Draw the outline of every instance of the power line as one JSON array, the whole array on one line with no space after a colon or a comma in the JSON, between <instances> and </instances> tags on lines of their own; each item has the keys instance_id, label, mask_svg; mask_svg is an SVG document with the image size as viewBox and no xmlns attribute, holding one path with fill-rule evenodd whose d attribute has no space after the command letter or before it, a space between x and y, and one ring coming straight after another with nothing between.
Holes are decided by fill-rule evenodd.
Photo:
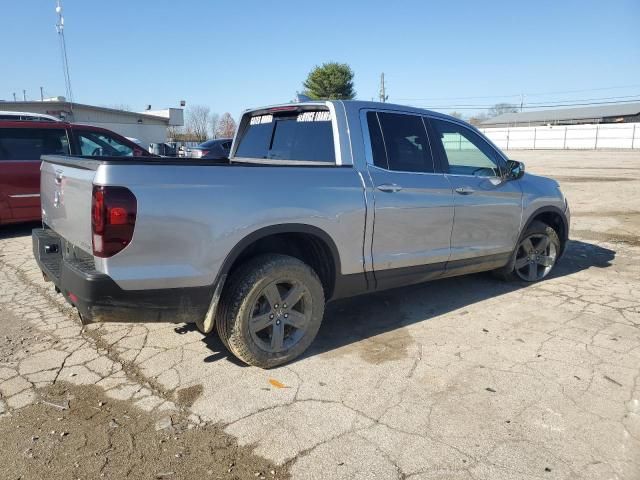
<instances>
[{"instance_id":1,"label":"power line","mask_svg":"<svg viewBox=\"0 0 640 480\"><path fill-rule=\"evenodd\" d=\"M521 100L520 108L538 108L541 106L549 107L554 106L561 106L585 104L589 104L593 102L606 103L620 103L616 100L625 99L632 99L631 102L638 101L640 100L640 94L633 95L609 97L604 97L583 99L565 100L554 102L527 102L526 106ZM449 104L443 105L423 104L435 108L490 108L495 105L475 104Z\"/></svg>"},{"instance_id":2,"label":"power line","mask_svg":"<svg viewBox=\"0 0 640 480\"><path fill-rule=\"evenodd\" d=\"M437 97L415 98L393 98L394 101L426 101L449 100L460 100L481 99L504 98L520 98L523 94L525 97L532 96L537 96L552 95L572 93L582 93L594 91L598 91L640 87L640 84L635 84L633 85L617 86L594 88L590 89L572 90L557 91L538 93L528 93L524 92L516 94L500 95L469 96L455 97Z\"/></svg>"},{"instance_id":3,"label":"power line","mask_svg":"<svg viewBox=\"0 0 640 480\"><path fill-rule=\"evenodd\" d=\"M587 106L596 105L609 105L633 103L640 101L640 97L633 100L610 101L598 102L574 103L555 104L537 105L525 105L521 108L526 109L552 108L559 107ZM413 105L417 107L438 110L464 109L473 110L491 109L494 105L488 105L482 106L478 105L470 106L459 105L453 106L418 105L417 105Z\"/></svg>"}]
</instances>

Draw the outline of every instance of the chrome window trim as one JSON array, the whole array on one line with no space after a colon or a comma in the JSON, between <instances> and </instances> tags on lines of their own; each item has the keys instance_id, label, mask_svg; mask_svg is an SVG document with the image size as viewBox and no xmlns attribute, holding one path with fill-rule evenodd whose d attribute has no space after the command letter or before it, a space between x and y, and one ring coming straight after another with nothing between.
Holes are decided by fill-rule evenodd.
<instances>
[{"instance_id":1,"label":"chrome window trim","mask_svg":"<svg viewBox=\"0 0 640 480\"><path fill-rule=\"evenodd\" d=\"M446 174L439 172L420 172L410 171L394 170L390 170L379 167L375 165L368 165L368 167L374 169L378 170L382 172L392 173L413 174L422 175L441 176Z\"/></svg>"},{"instance_id":2,"label":"chrome window trim","mask_svg":"<svg viewBox=\"0 0 640 480\"><path fill-rule=\"evenodd\" d=\"M40 193L34 193L32 194L19 194L9 195L10 198L33 198L40 197Z\"/></svg>"},{"instance_id":3,"label":"chrome window trim","mask_svg":"<svg viewBox=\"0 0 640 480\"><path fill-rule=\"evenodd\" d=\"M481 176L477 175L457 174L445 173L446 176L453 177L461 177L472 178L489 179L493 179L491 178L498 179L502 179L505 177L499 176Z\"/></svg>"}]
</instances>

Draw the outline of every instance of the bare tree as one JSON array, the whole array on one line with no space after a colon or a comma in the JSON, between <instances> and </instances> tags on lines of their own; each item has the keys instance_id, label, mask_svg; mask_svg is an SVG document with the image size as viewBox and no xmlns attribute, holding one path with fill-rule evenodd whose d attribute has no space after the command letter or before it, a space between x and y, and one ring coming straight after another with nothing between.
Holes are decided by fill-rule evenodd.
<instances>
[{"instance_id":1,"label":"bare tree","mask_svg":"<svg viewBox=\"0 0 640 480\"><path fill-rule=\"evenodd\" d=\"M167 140L170 141L175 141L179 136L183 135L184 131L184 127L180 126L169 126L167 129Z\"/></svg>"},{"instance_id":2,"label":"bare tree","mask_svg":"<svg viewBox=\"0 0 640 480\"><path fill-rule=\"evenodd\" d=\"M226 112L222 116L218 122L215 132L215 138L232 138L235 134L237 126L235 121L230 113Z\"/></svg>"},{"instance_id":3,"label":"bare tree","mask_svg":"<svg viewBox=\"0 0 640 480\"><path fill-rule=\"evenodd\" d=\"M481 123L489 118L489 116L485 113L479 113L469 118L469 123L476 126L481 124Z\"/></svg>"},{"instance_id":4,"label":"bare tree","mask_svg":"<svg viewBox=\"0 0 640 480\"><path fill-rule=\"evenodd\" d=\"M463 118L463 114L459 112L455 111L453 111L448 114L453 117L458 119L462 119Z\"/></svg>"},{"instance_id":5,"label":"bare tree","mask_svg":"<svg viewBox=\"0 0 640 480\"><path fill-rule=\"evenodd\" d=\"M211 114L209 107L201 105L191 105L186 111L186 119L185 123L186 129L186 133L190 135L195 141L202 142L207 139L210 126Z\"/></svg>"},{"instance_id":6,"label":"bare tree","mask_svg":"<svg viewBox=\"0 0 640 480\"><path fill-rule=\"evenodd\" d=\"M515 105L507 103L499 103L488 109L488 113L489 117L494 117L506 113L514 113L519 111L518 107Z\"/></svg>"},{"instance_id":7,"label":"bare tree","mask_svg":"<svg viewBox=\"0 0 640 480\"><path fill-rule=\"evenodd\" d=\"M210 116L210 130L213 138L216 138L216 130L219 123L220 118L219 114L213 112Z\"/></svg>"}]
</instances>

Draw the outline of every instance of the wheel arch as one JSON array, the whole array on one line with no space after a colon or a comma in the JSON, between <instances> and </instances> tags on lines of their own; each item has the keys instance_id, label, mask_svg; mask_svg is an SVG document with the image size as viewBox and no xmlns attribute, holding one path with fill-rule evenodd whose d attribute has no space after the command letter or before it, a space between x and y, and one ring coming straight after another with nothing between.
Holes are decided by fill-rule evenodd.
<instances>
[{"instance_id":1,"label":"wheel arch","mask_svg":"<svg viewBox=\"0 0 640 480\"><path fill-rule=\"evenodd\" d=\"M560 255L564 254L568 240L569 230L569 226L567 218L564 212L559 208L552 206L547 206L536 209L529 217L527 221L524 224L521 233L525 232L534 221L540 221L552 227L557 233L561 243L561 248Z\"/></svg>"},{"instance_id":2,"label":"wheel arch","mask_svg":"<svg viewBox=\"0 0 640 480\"><path fill-rule=\"evenodd\" d=\"M263 253L277 253L290 255L303 261L314 269L322 281L326 298L330 298L333 293L337 280L341 273L341 265L339 252L335 243L329 234L320 228L309 224L288 223L264 227L254 231L247 235L234 246L225 259L218 275L218 279L225 278L239 265L253 256Z\"/></svg>"}]
</instances>

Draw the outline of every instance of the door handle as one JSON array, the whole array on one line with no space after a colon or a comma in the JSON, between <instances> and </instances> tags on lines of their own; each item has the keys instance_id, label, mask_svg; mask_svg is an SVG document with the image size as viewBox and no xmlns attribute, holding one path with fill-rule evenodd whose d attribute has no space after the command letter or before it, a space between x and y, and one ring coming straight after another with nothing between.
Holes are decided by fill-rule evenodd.
<instances>
[{"instance_id":1,"label":"door handle","mask_svg":"<svg viewBox=\"0 0 640 480\"><path fill-rule=\"evenodd\" d=\"M459 187L455 189L455 192L462 195L467 195L472 194L476 191L475 190L469 187Z\"/></svg>"},{"instance_id":2,"label":"door handle","mask_svg":"<svg viewBox=\"0 0 640 480\"><path fill-rule=\"evenodd\" d=\"M383 192L387 192L392 193L398 192L402 190L402 187L396 184L383 184L377 186L377 189Z\"/></svg>"}]
</instances>

